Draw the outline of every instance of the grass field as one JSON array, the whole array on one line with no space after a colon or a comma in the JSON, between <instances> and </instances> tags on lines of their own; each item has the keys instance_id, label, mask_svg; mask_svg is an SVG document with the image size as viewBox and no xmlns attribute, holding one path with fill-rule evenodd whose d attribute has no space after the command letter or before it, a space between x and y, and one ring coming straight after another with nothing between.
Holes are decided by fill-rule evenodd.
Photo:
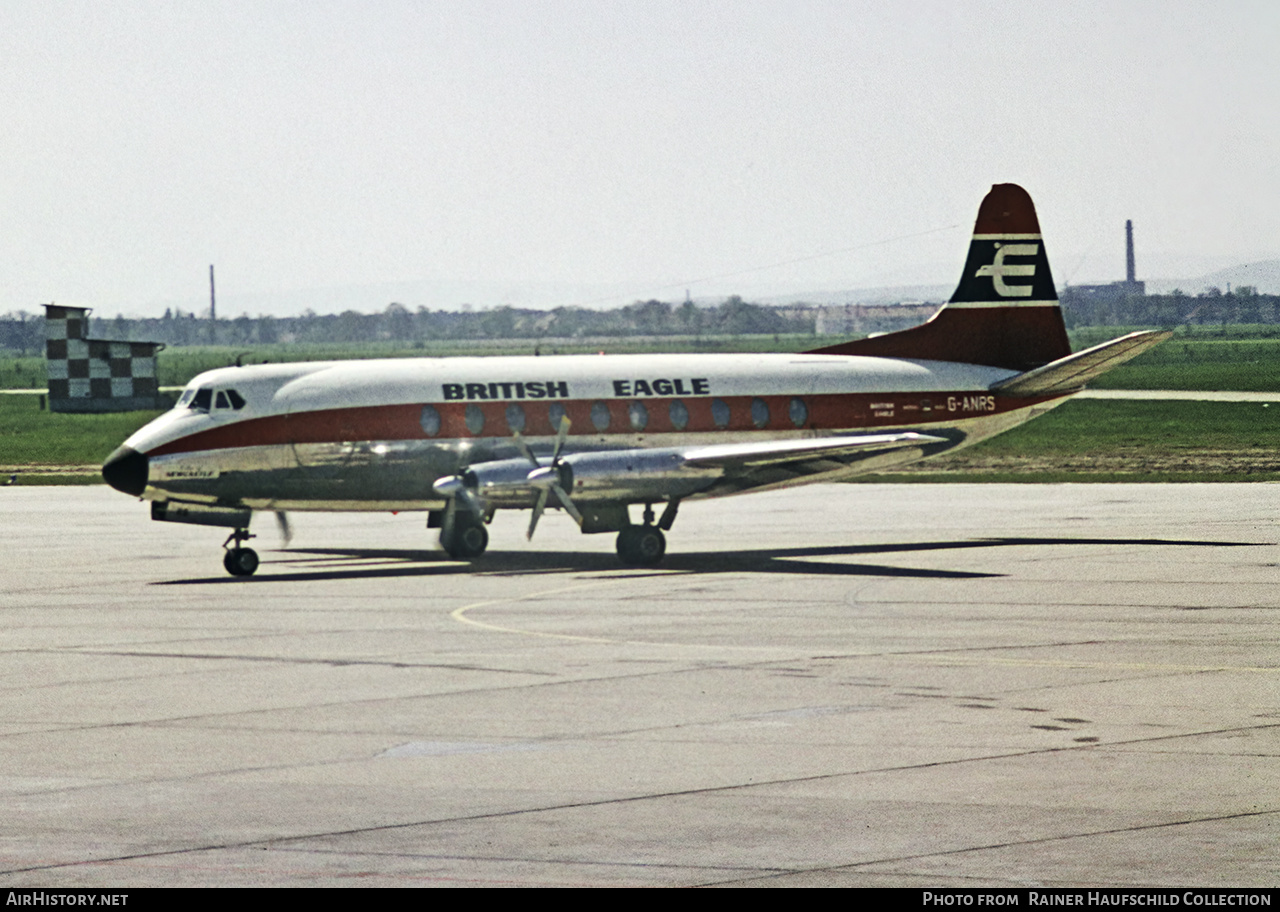
<instances>
[{"instance_id":1,"label":"grass field","mask_svg":"<svg viewBox=\"0 0 1280 912\"><path fill-rule=\"evenodd\" d=\"M160 412L133 412L97 415L80 415L53 413L41 410L36 395L0 395L0 472L6 477L19 472L18 484L100 482L99 467L104 459L135 430Z\"/></svg>"},{"instance_id":2,"label":"grass field","mask_svg":"<svg viewBox=\"0 0 1280 912\"><path fill-rule=\"evenodd\" d=\"M1093 384L1096 388L1123 389L1222 390L1270 392L1280 391L1280 338L1211 338L1176 336L1166 342L1106 374Z\"/></svg>"},{"instance_id":3,"label":"grass field","mask_svg":"<svg viewBox=\"0 0 1280 912\"><path fill-rule=\"evenodd\" d=\"M982 444L934 460L913 465L892 476L867 476L866 480L958 481L1117 481L1140 482L1194 481L1280 481L1280 403L1231 403L1165 400L1141 401L1079 399L1068 402L1038 419Z\"/></svg>"}]
</instances>

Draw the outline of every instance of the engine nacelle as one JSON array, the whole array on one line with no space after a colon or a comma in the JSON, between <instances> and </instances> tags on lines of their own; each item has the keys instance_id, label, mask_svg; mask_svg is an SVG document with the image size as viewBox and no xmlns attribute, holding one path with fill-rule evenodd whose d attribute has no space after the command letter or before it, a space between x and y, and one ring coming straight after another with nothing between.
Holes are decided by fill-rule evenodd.
<instances>
[{"instance_id":1,"label":"engine nacelle","mask_svg":"<svg viewBox=\"0 0 1280 912\"><path fill-rule=\"evenodd\" d=\"M449 499L462 494L464 499L474 497L482 510L487 509L491 506L510 507L531 506L540 489L528 478L535 468L526 458L483 462L466 469L457 475L445 477L434 482L433 488L440 496Z\"/></svg>"},{"instance_id":2,"label":"engine nacelle","mask_svg":"<svg viewBox=\"0 0 1280 912\"><path fill-rule=\"evenodd\" d=\"M529 479L529 475L535 468L528 459L514 458L481 463L464 470L459 477L477 494L482 497L496 496L500 498L512 495L528 497L536 494L536 489Z\"/></svg>"},{"instance_id":3,"label":"engine nacelle","mask_svg":"<svg viewBox=\"0 0 1280 912\"><path fill-rule=\"evenodd\" d=\"M525 459L498 460L476 464L457 475L438 480L433 487L442 497L474 496L484 508L530 506L540 493L554 482L573 500L637 503L648 501L656 502L683 498L706 488L723 473L719 467L688 467L680 450L671 448L572 454L560 457L554 465L535 466Z\"/></svg>"},{"instance_id":4,"label":"engine nacelle","mask_svg":"<svg viewBox=\"0 0 1280 912\"><path fill-rule=\"evenodd\" d=\"M719 467L693 468L686 466L682 453L675 449L634 449L625 451L572 454L561 458L565 489L574 500L623 500L627 502L658 501L683 498L707 487L723 473Z\"/></svg>"}]
</instances>

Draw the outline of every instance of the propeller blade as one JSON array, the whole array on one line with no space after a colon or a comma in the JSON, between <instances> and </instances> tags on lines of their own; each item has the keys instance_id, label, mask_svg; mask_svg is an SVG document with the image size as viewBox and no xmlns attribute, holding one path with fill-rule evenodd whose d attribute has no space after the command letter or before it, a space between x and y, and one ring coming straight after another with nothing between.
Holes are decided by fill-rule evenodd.
<instances>
[{"instance_id":1,"label":"propeller blade","mask_svg":"<svg viewBox=\"0 0 1280 912\"><path fill-rule=\"evenodd\" d=\"M484 507L477 495L468 487L463 487L459 493L458 497L477 520L483 521L484 517Z\"/></svg>"},{"instance_id":2,"label":"propeller blade","mask_svg":"<svg viewBox=\"0 0 1280 912\"><path fill-rule=\"evenodd\" d=\"M535 468L540 465L537 459L522 436L519 431L513 431L513 437L517 446L522 454L532 463Z\"/></svg>"},{"instance_id":3,"label":"propeller blade","mask_svg":"<svg viewBox=\"0 0 1280 912\"><path fill-rule=\"evenodd\" d=\"M563 509L570 514L577 523L581 527L584 521L583 517L579 510L575 507L567 494L557 481L549 486L551 491L555 493Z\"/></svg>"},{"instance_id":4,"label":"propeller blade","mask_svg":"<svg viewBox=\"0 0 1280 912\"><path fill-rule=\"evenodd\" d=\"M551 466L537 468L530 472L527 477L528 483L534 487L541 489L545 489L558 481L558 471L556 467Z\"/></svg>"},{"instance_id":5,"label":"propeller blade","mask_svg":"<svg viewBox=\"0 0 1280 912\"><path fill-rule=\"evenodd\" d=\"M527 479L530 484L540 490L539 501L540 509L545 506L545 498L547 490L555 493L560 506L573 517L580 527L584 521L582 515L572 502L568 494L562 485L564 478L563 472L569 468L567 465L554 465L541 467L530 472Z\"/></svg>"},{"instance_id":6,"label":"propeller blade","mask_svg":"<svg viewBox=\"0 0 1280 912\"><path fill-rule=\"evenodd\" d=\"M555 447L552 456L553 466L559 457L570 430L571 422L567 415L563 415L560 420Z\"/></svg>"},{"instance_id":7,"label":"propeller blade","mask_svg":"<svg viewBox=\"0 0 1280 912\"><path fill-rule=\"evenodd\" d=\"M478 520L484 521L484 504L471 488L463 488L461 493L458 495L471 513Z\"/></svg>"},{"instance_id":8,"label":"propeller blade","mask_svg":"<svg viewBox=\"0 0 1280 912\"><path fill-rule=\"evenodd\" d=\"M526 536L527 540L531 540L539 520L545 508L548 498L548 490L544 487L539 493L531 518L530 524Z\"/></svg>"},{"instance_id":9,"label":"propeller blade","mask_svg":"<svg viewBox=\"0 0 1280 912\"><path fill-rule=\"evenodd\" d=\"M561 485L561 468L558 464L559 457L567 439L571 426L571 420L566 416L562 416L557 431L557 436L550 465L546 466L541 465L519 432L513 432L513 437L519 450L535 467L528 475L528 482L539 491L525 538L531 540L538 523L546 508L550 492L554 491L560 504L574 519L581 526L584 518L572 503Z\"/></svg>"},{"instance_id":10,"label":"propeller blade","mask_svg":"<svg viewBox=\"0 0 1280 912\"><path fill-rule=\"evenodd\" d=\"M290 521L286 512L282 511L275 511L275 517L283 542L283 547L287 548L292 540L293 532Z\"/></svg>"},{"instance_id":11,"label":"propeller blade","mask_svg":"<svg viewBox=\"0 0 1280 912\"><path fill-rule=\"evenodd\" d=\"M447 501L441 529L442 535L446 538L452 534L456 519L456 511L457 497L450 497Z\"/></svg>"}]
</instances>

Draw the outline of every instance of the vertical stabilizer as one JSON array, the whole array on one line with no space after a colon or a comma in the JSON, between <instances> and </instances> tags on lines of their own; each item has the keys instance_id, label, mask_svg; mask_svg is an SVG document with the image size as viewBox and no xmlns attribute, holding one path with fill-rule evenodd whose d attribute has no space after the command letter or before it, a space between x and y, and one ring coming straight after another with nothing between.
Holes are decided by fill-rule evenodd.
<instances>
[{"instance_id":1,"label":"vertical stabilizer","mask_svg":"<svg viewBox=\"0 0 1280 912\"><path fill-rule=\"evenodd\" d=\"M994 185L981 204L962 277L950 301L926 323L910 329L819 349L815 353L876 356L982 364L1024 372L1072 354L1032 199L1022 187L1012 184Z\"/></svg>"}]
</instances>

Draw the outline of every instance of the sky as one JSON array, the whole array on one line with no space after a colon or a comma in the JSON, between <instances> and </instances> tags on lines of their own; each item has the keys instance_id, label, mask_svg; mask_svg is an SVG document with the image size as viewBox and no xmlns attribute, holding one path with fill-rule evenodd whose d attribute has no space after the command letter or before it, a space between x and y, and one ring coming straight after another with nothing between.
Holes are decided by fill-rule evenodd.
<instances>
[{"instance_id":1,"label":"sky","mask_svg":"<svg viewBox=\"0 0 1280 912\"><path fill-rule=\"evenodd\" d=\"M395 299L411 307L617 305L639 298L784 293L956 280L979 201L992 183L1018 182L1033 194L1058 285L1124 278L1123 221L1134 220L1140 277L1196 275L1225 265L1280 257L1280 4L1265 2L975 2L560 0L174 2L3 0L0 24L0 314L50 303L92 306L101 315L208 309L208 265L216 264L219 315L299 312L309 299L376 311Z\"/></svg>"}]
</instances>

